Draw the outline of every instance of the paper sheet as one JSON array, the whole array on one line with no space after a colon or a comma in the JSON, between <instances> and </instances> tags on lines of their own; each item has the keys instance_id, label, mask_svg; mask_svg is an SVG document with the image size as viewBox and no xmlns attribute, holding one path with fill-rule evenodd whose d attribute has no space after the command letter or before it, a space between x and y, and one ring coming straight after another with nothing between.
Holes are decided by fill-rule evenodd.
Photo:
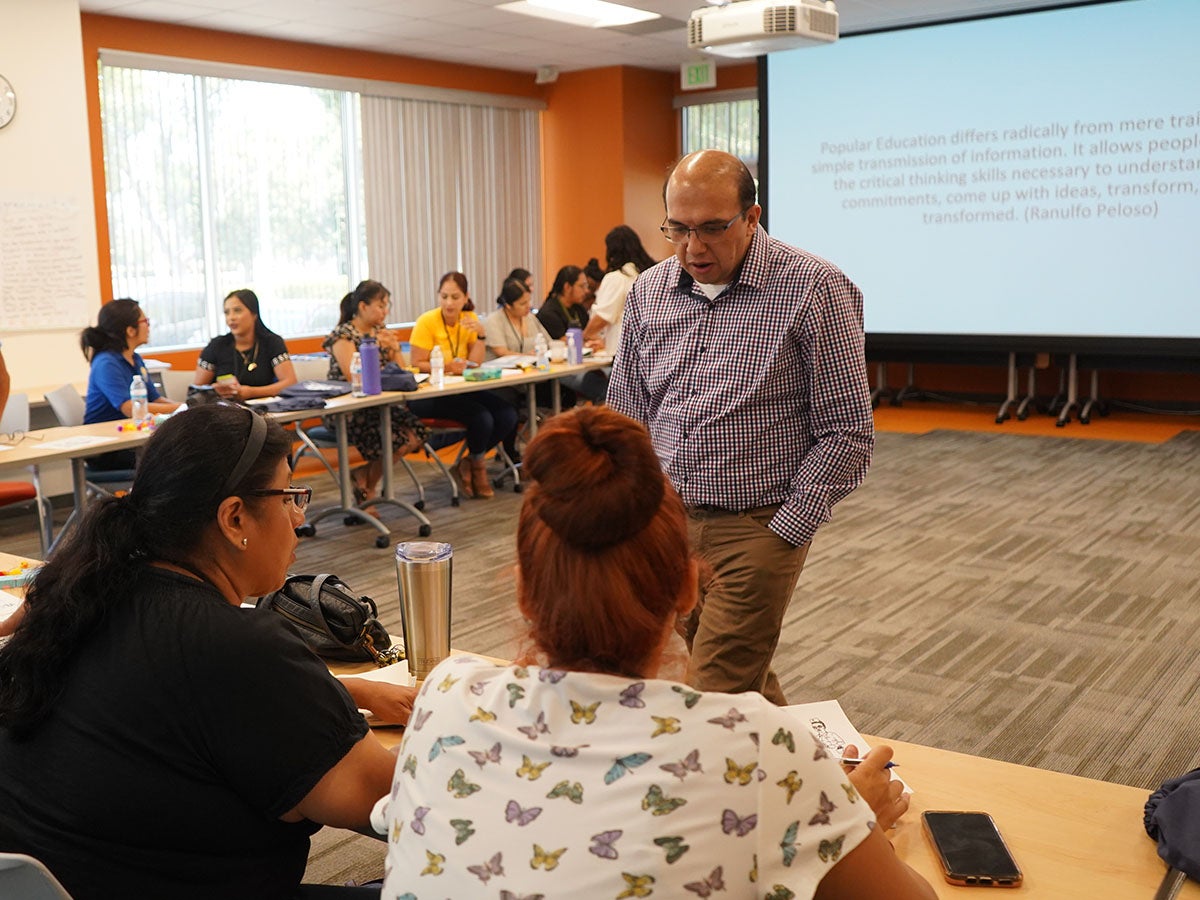
<instances>
[{"instance_id":1,"label":"paper sheet","mask_svg":"<svg viewBox=\"0 0 1200 900\"><path fill-rule=\"evenodd\" d=\"M804 722L836 758L842 756L845 747L851 744L855 745L861 759L870 751L870 745L856 729L837 700L827 700L786 706L785 709ZM904 785L905 792L912 793L911 787L901 778L895 769L891 769L891 777ZM898 766L902 765L902 760L894 760Z\"/></svg>"},{"instance_id":2,"label":"paper sheet","mask_svg":"<svg viewBox=\"0 0 1200 900\"><path fill-rule=\"evenodd\" d=\"M46 442L42 445L44 449L77 449L101 445L117 441L116 437L109 437L86 435L79 435Z\"/></svg>"},{"instance_id":3,"label":"paper sheet","mask_svg":"<svg viewBox=\"0 0 1200 900\"><path fill-rule=\"evenodd\" d=\"M511 354L490 360L484 363L485 367L518 368L524 366L534 366L536 363L536 357L532 355L522 354Z\"/></svg>"},{"instance_id":4,"label":"paper sheet","mask_svg":"<svg viewBox=\"0 0 1200 900\"><path fill-rule=\"evenodd\" d=\"M389 683L405 686L412 686L413 681L410 675L406 659L381 668L376 668L354 674L338 675L337 678L361 678L367 680Z\"/></svg>"},{"instance_id":5,"label":"paper sheet","mask_svg":"<svg viewBox=\"0 0 1200 900\"><path fill-rule=\"evenodd\" d=\"M402 660L391 665L381 668L377 668L359 673L335 676L340 679L349 678L359 678L404 686L413 686L414 682L409 673L407 661ZM374 715L371 710L360 708L360 712L366 717L369 725L374 725Z\"/></svg>"},{"instance_id":6,"label":"paper sheet","mask_svg":"<svg viewBox=\"0 0 1200 900\"><path fill-rule=\"evenodd\" d=\"M0 621L6 619L15 609L21 605L23 601L21 597L6 590L0 590Z\"/></svg>"}]
</instances>

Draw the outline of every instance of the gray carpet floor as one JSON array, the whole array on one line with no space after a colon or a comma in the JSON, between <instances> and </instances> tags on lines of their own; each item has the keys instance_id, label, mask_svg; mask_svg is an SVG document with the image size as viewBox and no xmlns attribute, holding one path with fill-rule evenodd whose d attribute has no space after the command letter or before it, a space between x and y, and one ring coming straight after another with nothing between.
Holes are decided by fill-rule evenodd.
<instances>
[{"instance_id":1,"label":"gray carpet floor","mask_svg":"<svg viewBox=\"0 0 1200 900\"><path fill-rule=\"evenodd\" d=\"M775 665L791 702L837 698L864 732L1095 778L1151 788L1200 762L1200 432L1191 431L1160 445L1017 436L997 433L935 432L925 435L879 434L872 472L863 486L835 509L835 518L818 534L787 617ZM466 501L456 509L431 465L419 465L435 539L451 542L455 551L453 644L459 648L510 658L521 646L522 628L514 606L513 533L521 496L505 489L491 501ZM379 601L386 626L399 634L396 580L390 552L373 548L373 533L332 520L300 545L295 571L333 571ZM378 877L382 871L382 844L327 828L315 838L306 881L334 883ZM0 519L0 548L37 556L30 517ZM394 510L383 513L396 541L417 539L414 521ZM331 481L313 476L317 504L333 500Z\"/></svg>"}]
</instances>

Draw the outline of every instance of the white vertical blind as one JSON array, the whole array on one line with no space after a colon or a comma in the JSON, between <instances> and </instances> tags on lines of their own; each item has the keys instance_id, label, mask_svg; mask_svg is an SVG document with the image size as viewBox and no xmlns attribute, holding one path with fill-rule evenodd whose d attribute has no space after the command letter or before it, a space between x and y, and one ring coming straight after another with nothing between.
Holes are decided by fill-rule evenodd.
<instances>
[{"instance_id":1,"label":"white vertical blind","mask_svg":"<svg viewBox=\"0 0 1200 900\"><path fill-rule=\"evenodd\" d=\"M537 111L365 96L361 99L367 244L372 276L392 290L392 319L411 320L434 304L438 278L449 270L463 271L470 283L471 293L481 314L490 312L504 276L514 267L541 269L541 215L539 117Z\"/></svg>"}]
</instances>

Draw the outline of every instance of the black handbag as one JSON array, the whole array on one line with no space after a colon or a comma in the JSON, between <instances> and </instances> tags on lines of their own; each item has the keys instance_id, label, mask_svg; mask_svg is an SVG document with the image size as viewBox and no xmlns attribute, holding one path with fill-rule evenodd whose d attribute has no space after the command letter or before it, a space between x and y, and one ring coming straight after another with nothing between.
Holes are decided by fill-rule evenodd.
<instances>
[{"instance_id":1,"label":"black handbag","mask_svg":"<svg viewBox=\"0 0 1200 900\"><path fill-rule=\"evenodd\" d=\"M409 392L416 391L418 387L415 376L412 372L402 369L397 363L390 362L381 369L380 384L382 391L396 391Z\"/></svg>"},{"instance_id":2,"label":"black handbag","mask_svg":"<svg viewBox=\"0 0 1200 900\"><path fill-rule=\"evenodd\" d=\"M323 658L347 662L374 662L381 667L404 659L403 648L392 646L392 639L377 617L377 607L372 598L355 594L345 582L331 574L288 576L282 588L258 600L257 608L271 610L289 621L312 650Z\"/></svg>"}]
</instances>

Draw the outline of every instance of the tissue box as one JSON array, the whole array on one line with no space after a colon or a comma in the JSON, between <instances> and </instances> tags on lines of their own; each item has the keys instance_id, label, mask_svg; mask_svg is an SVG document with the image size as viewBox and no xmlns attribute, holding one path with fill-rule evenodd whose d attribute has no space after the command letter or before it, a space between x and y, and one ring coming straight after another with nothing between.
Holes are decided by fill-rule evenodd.
<instances>
[{"instance_id":1,"label":"tissue box","mask_svg":"<svg viewBox=\"0 0 1200 900\"><path fill-rule=\"evenodd\" d=\"M463 374L464 381L475 382L493 380L501 378L501 369L496 367L476 367L478 368L468 369Z\"/></svg>"}]
</instances>

